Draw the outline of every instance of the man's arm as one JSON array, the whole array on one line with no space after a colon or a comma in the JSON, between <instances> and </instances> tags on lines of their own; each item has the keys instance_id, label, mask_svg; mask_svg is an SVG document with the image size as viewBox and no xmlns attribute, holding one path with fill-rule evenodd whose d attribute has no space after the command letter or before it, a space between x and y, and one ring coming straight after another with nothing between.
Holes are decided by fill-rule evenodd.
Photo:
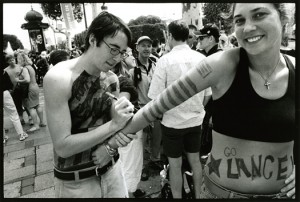
<instances>
[{"instance_id":1,"label":"man's arm","mask_svg":"<svg viewBox=\"0 0 300 202\"><path fill-rule=\"evenodd\" d=\"M61 64L51 71L45 76L44 81L45 108L48 125L54 148L58 155L65 158L86 150L102 142L109 137L115 134L119 130L123 128L127 121L131 118L133 114L129 113L130 109L130 102L125 99L121 99L114 104L114 119L106 123L91 131L83 133L79 133L75 135L71 135L71 121L70 110L68 104L68 100L71 93L71 72L62 69ZM60 68L60 72L56 70Z\"/></svg>"}]
</instances>

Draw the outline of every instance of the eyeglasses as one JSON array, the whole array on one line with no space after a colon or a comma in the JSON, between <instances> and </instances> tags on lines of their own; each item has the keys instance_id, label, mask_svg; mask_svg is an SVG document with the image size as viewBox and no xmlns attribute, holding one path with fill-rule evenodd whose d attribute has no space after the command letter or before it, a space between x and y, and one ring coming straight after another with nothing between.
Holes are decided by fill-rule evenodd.
<instances>
[{"instance_id":1,"label":"eyeglasses","mask_svg":"<svg viewBox=\"0 0 300 202\"><path fill-rule=\"evenodd\" d=\"M204 36L200 36L198 39L201 41L205 38L210 36L206 35Z\"/></svg>"},{"instance_id":2,"label":"eyeglasses","mask_svg":"<svg viewBox=\"0 0 300 202\"><path fill-rule=\"evenodd\" d=\"M121 52L119 49L110 47L104 40L103 41L107 46L110 50L110 53L115 56L118 56L116 55L121 54L121 58L125 59L126 58L129 56L127 52Z\"/></svg>"}]
</instances>

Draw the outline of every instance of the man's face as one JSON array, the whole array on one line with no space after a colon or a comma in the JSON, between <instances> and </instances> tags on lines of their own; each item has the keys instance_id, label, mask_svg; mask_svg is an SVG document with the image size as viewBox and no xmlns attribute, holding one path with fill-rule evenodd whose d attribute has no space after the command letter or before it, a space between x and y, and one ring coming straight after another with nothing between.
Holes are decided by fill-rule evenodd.
<instances>
[{"instance_id":1,"label":"man's face","mask_svg":"<svg viewBox=\"0 0 300 202\"><path fill-rule=\"evenodd\" d=\"M7 59L7 64L10 64L8 65L13 66L16 62L14 57L10 57L12 58Z\"/></svg>"},{"instance_id":2,"label":"man's face","mask_svg":"<svg viewBox=\"0 0 300 202\"><path fill-rule=\"evenodd\" d=\"M202 36L198 37L198 41L200 44L200 49L206 49L210 44L210 37L212 36L205 35L207 36Z\"/></svg>"},{"instance_id":3,"label":"man's face","mask_svg":"<svg viewBox=\"0 0 300 202\"><path fill-rule=\"evenodd\" d=\"M152 49L152 43L150 41L144 40L145 41L141 41L137 46L137 50L139 54L139 57L148 58L150 56Z\"/></svg>"},{"instance_id":4,"label":"man's face","mask_svg":"<svg viewBox=\"0 0 300 202\"><path fill-rule=\"evenodd\" d=\"M194 45L196 41L197 43L197 39L196 36L190 33L189 36L188 41L187 39L187 43L191 48L193 45L193 43Z\"/></svg>"},{"instance_id":5,"label":"man's face","mask_svg":"<svg viewBox=\"0 0 300 202\"><path fill-rule=\"evenodd\" d=\"M112 37L110 36L104 37L103 41L100 42L99 46L96 46L96 40L93 40L93 41L91 45L92 53L91 60L93 60L94 65L101 71L102 71L106 72L112 69L115 65L121 61L121 54L125 52L126 52L128 39L126 34L123 32L119 31L116 35Z\"/></svg>"}]
</instances>

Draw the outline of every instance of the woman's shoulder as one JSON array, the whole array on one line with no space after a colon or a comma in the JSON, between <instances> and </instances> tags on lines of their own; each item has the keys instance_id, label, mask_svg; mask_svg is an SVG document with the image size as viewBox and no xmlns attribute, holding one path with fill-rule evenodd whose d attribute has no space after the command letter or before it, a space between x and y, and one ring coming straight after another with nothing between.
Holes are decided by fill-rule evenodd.
<instances>
[{"instance_id":1,"label":"woman's shoulder","mask_svg":"<svg viewBox=\"0 0 300 202\"><path fill-rule=\"evenodd\" d=\"M215 53L211 55L206 58L207 63L214 69L226 70L227 71L231 69L235 69L239 61L240 48L234 48L224 51L220 51Z\"/></svg>"}]
</instances>

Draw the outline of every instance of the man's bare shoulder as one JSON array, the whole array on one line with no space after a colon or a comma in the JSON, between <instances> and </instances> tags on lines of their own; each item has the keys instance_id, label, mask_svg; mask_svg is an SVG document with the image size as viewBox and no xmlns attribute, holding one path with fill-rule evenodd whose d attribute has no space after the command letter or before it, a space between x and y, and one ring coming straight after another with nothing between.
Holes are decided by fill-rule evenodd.
<instances>
[{"instance_id":1,"label":"man's bare shoulder","mask_svg":"<svg viewBox=\"0 0 300 202\"><path fill-rule=\"evenodd\" d=\"M44 84L45 93L51 93L55 92L57 96L58 94L59 96L64 95L68 95L72 84L72 78L74 63L74 61L68 60L69 61L64 61L59 63L50 69L45 76L43 80Z\"/></svg>"}]
</instances>

